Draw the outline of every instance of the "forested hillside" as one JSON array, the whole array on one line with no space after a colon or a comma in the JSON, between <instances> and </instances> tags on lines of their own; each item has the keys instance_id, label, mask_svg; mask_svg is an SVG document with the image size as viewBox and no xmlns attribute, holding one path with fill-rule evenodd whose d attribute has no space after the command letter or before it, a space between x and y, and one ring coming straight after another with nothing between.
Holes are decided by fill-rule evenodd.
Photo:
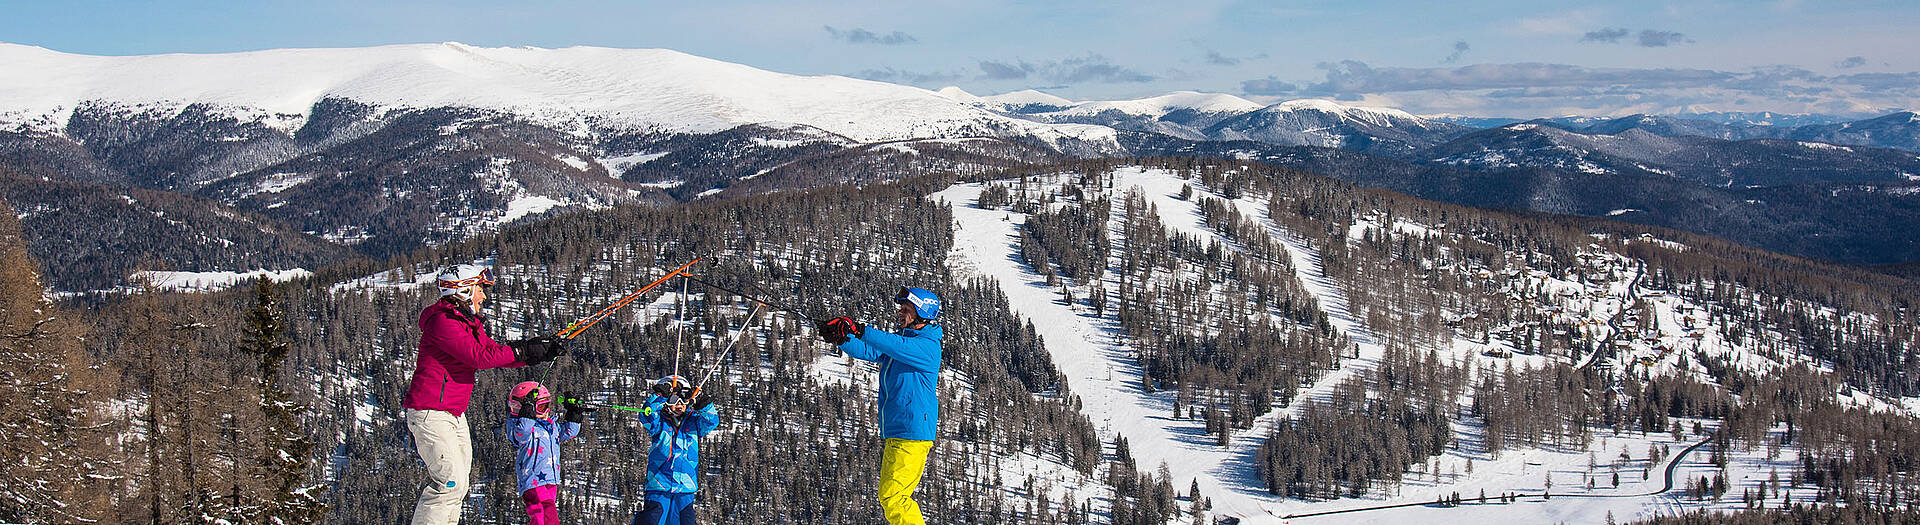
<instances>
[{"instance_id":1,"label":"forested hillside","mask_svg":"<svg viewBox=\"0 0 1920 525\"><path fill-rule=\"evenodd\" d=\"M1679 509L1811 505L1869 508L1913 505L1920 426L1904 403L1920 392L1911 282L1775 255L1692 234L1591 219L1508 214L1434 203L1285 168L1198 159L1126 159L1023 166L959 177L943 173L857 187L791 191L662 207L622 206L548 218L386 259L332 266L290 283L196 295L139 290L87 312L47 302L21 235L0 233L10 282L2 304L8 395L48 400L8 425L25 462L7 483L0 518L17 521L297 521L323 504L327 523L403 521L424 478L398 407L414 363L418 311L431 300L430 275L450 263L490 262L501 277L489 315L496 339L550 333L696 257L695 277L757 298L694 282L673 283L585 333L556 365L482 372L470 413L477 448L469 523L518 522L511 454L499 429L508 385L533 378L601 404L640 404L647 380L675 372L696 377L711 370L722 426L704 444L702 512L718 522L871 523L882 519L872 497L879 448L871 366L829 353L805 318L844 314L881 325L898 286L926 286L947 299L941 435L920 494L937 523L1204 523L1218 516L1256 521L1367 504L1449 500L1368 519L1501 511L1509 493L1559 504L1604 496L1641 509L1629 492L1678 471L1689 487ZM562 513L578 521L624 523L638 508L648 439L624 412L602 409L563 451ZM28 490L64 494L59 505L23 496ZM1475 488L1498 496L1461 507Z\"/></svg>"}]
</instances>

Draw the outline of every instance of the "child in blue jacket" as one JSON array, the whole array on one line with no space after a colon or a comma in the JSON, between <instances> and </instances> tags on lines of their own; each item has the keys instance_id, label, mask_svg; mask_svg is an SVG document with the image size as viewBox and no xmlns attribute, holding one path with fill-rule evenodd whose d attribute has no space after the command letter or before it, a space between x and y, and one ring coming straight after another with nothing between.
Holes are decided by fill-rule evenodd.
<instances>
[{"instance_id":1,"label":"child in blue jacket","mask_svg":"<svg viewBox=\"0 0 1920 525\"><path fill-rule=\"evenodd\" d=\"M559 443L577 437L586 414L594 409L582 407L569 396L563 401L566 411L564 423L551 420L551 393L537 382L528 381L516 385L509 400L511 417L507 423L510 438L516 449L516 466L518 486L532 525L559 525L556 503L559 484L558 467Z\"/></svg>"},{"instance_id":2,"label":"child in blue jacket","mask_svg":"<svg viewBox=\"0 0 1920 525\"><path fill-rule=\"evenodd\" d=\"M692 506L698 487L699 440L718 426L718 417L706 395L696 392L689 382L679 376L669 376L656 382L640 421L651 436L652 444L648 459L645 503L641 512L634 517L633 525L691 525L696 523L696 511Z\"/></svg>"}]
</instances>

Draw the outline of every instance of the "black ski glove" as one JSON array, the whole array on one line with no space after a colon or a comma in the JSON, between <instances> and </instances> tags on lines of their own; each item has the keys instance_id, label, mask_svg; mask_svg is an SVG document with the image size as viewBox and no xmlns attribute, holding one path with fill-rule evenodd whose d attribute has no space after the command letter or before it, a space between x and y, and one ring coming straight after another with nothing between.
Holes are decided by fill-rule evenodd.
<instances>
[{"instance_id":1,"label":"black ski glove","mask_svg":"<svg viewBox=\"0 0 1920 525\"><path fill-rule=\"evenodd\" d=\"M531 394L520 398L515 398L518 408L517 417L522 417L532 419L538 419L537 410L537 397Z\"/></svg>"},{"instance_id":2,"label":"black ski glove","mask_svg":"<svg viewBox=\"0 0 1920 525\"><path fill-rule=\"evenodd\" d=\"M837 345L849 342L850 336L856 337L863 332L863 328L849 317L842 316L820 323L816 327L816 332L823 341Z\"/></svg>"},{"instance_id":3,"label":"black ski glove","mask_svg":"<svg viewBox=\"0 0 1920 525\"><path fill-rule=\"evenodd\" d=\"M848 340L845 334L839 333L836 326L830 321L817 321L815 328L816 335L824 342L834 345L842 344Z\"/></svg>"},{"instance_id":4,"label":"black ski glove","mask_svg":"<svg viewBox=\"0 0 1920 525\"><path fill-rule=\"evenodd\" d=\"M840 333L856 338L864 335L864 326L856 322L849 317L842 316L828 322L837 325Z\"/></svg>"},{"instance_id":5,"label":"black ski glove","mask_svg":"<svg viewBox=\"0 0 1920 525\"><path fill-rule=\"evenodd\" d=\"M692 410L697 411L703 410L712 404L711 397L710 395L703 392L694 398L690 406Z\"/></svg>"},{"instance_id":6,"label":"black ski glove","mask_svg":"<svg viewBox=\"0 0 1920 525\"><path fill-rule=\"evenodd\" d=\"M542 336L510 342L506 344L514 349L516 360L527 366L534 366L564 354L564 347L556 338L549 336Z\"/></svg>"},{"instance_id":7,"label":"black ski glove","mask_svg":"<svg viewBox=\"0 0 1920 525\"><path fill-rule=\"evenodd\" d=\"M563 396L562 403L565 410L564 420L578 424L583 423L587 414L595 411L597 409L583 406L580 402L573 394L570 393Z\"/></svg>"}]
</instances>

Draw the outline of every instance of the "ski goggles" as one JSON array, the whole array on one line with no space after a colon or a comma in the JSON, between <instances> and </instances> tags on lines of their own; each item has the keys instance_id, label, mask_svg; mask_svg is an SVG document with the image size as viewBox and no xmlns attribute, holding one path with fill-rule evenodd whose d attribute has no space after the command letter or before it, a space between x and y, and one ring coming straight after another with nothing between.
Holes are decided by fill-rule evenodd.
<instances>
[{"instance_id":1,"label":"ski goggles","mask_svg":"<svg viewBox=\"0 0 1920 525\"><path fill-rule=\"evenodd\" d=\"M439 288L459 289L477 285L485 288L493 286L495 282L491 268L484 268L478 275L456 281L439 280L437 284Z\"/></svg>"}]
</instances>

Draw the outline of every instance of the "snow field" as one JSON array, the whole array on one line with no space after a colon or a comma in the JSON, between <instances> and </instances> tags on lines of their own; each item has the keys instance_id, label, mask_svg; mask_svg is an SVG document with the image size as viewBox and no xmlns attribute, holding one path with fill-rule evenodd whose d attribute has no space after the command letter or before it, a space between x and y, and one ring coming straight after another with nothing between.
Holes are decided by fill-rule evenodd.
<instances>
[{"instance_id":1,"label":"snow field","mask_svg":"<svg viewBox=\"0 0 1920 525\"><path fill-rule=\"evenodd\" d=\"M274 270L260 269L243 272L223 271L194 272L176 271L147 271L135 272L130 278L130 282L145 279L161 290L184 292L207 292L223 290L245 281L263 278L279 281L286 281L311 276L312 272L306 269L296 268L285 270Z\"/></svg>"}]
</instances>

